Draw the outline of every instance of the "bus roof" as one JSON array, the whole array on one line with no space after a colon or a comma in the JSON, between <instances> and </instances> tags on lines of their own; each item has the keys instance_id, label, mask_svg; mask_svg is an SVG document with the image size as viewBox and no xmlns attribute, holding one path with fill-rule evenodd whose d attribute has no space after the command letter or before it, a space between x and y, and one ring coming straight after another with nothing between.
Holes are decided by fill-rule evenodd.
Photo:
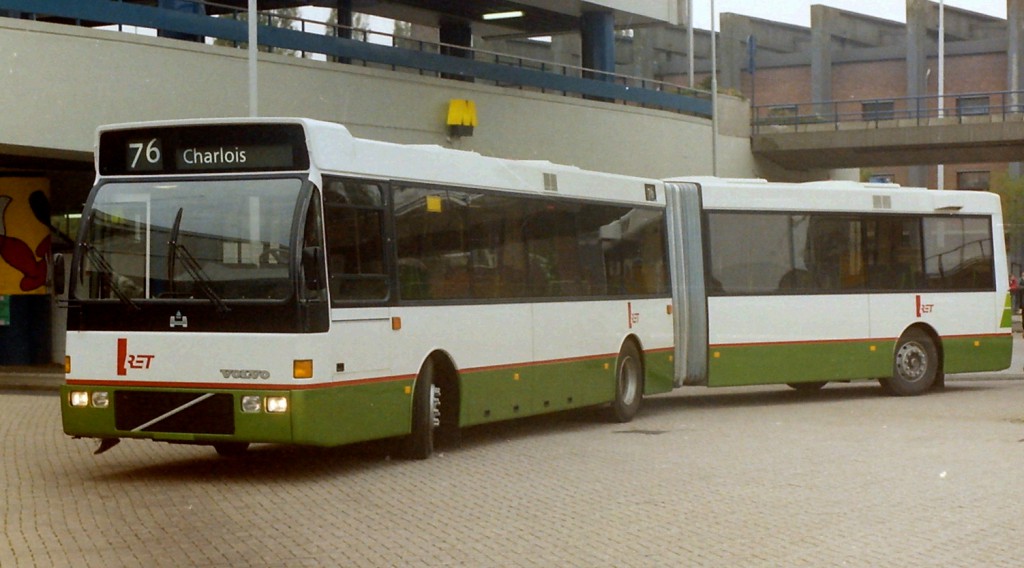
<instances>
[{"instance_id":1,"label":"bus roof","mask_svg":"<svg viewBox=\"0 0 1024 568\"><path fill-rule=\"evenodd\" d=\"M179 120L121 124L103 126L98 130L97 141L104 132L120 130L219 125L301 125L305 134L312 168L322 173L483 189L491 189L550 195L568 195L600 200L634 202L641 201L664 204L661 180L597 172L540 160L516 160L483 156L475 152L447 148L436 145L401 144L364 139L353 136L345 126L335 123L303 118L277 118L228 118Z\"/></svg>"},{"instance_id":2,"label":"bus roof","mask_svg":"<svg viewBox=\"0 0 1024 568\"><path fill-rule=\"evenodd\" d=\"M737 179L710 177L669 178L666 183L691 183L700 185L703 205L706 209L727 210L753 210L863 212L932 214L954 213L988 215L1000 212L1000 198L993 193L981 191L931 190L913 187L902 187L896 184L870 183L834 180L794 183L769 182L762 179Z\"/></svg>"}]
</instances>

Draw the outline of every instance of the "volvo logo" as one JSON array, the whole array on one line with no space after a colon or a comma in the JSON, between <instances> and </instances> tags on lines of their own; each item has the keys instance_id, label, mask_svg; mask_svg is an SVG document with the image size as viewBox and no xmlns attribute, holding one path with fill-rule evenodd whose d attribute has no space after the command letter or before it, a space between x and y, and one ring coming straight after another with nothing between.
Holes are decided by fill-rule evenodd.
<instances>
[{"instance_id":1,"label":"volvo logo","mask_svg":"<svg viewBox=\"0 0 1024 568\"><path fill-rule=\"evenodd\" d=\"M270 372L265 370L248 370L226 369L219 369L224 379L249 379L268 380L271 376Z\"/></svg>"}]
</instances>

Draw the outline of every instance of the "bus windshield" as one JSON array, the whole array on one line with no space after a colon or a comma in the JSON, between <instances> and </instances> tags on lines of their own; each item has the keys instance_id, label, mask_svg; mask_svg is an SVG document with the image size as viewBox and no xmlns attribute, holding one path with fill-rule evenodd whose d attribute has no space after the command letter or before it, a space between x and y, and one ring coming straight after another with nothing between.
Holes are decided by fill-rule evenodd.
<instances>
[{"instance_id":1,"label":"bus windshield","mask_svg":"<svg viewBox=\"0 0 1024 568\"><path fill-rule=\"evenodd\" d=\"M153 299L194 299L211 302L225 310L227 300L283 300L291 295L291 238L303 182L300 178L273 179L180 181L110 182L99 187L85 221L87 228L81 245L76 299L118 299L127 304Z\"/></svg>"}]
</instances>

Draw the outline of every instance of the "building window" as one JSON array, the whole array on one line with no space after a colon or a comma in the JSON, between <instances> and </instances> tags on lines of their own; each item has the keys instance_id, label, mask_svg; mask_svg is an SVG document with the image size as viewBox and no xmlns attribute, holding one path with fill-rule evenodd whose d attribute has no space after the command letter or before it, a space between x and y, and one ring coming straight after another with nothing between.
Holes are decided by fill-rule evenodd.
<instances>
[{"instance_id":1,"label":"building window","mask_svg":"<svg viewBox=\"0 0 1024 568\"><path fill-rule=\"evenodd\" d=\"M990 111L990 98L986 95L973 95L958 97L956 101L957 112L958 116L968 116L987 115Z\"/></svg>"},{"instance_id":2,"label":"building window","mask_svg":"<svg viewBox=\"0 0 1024 568\"><path fill-rule=\"evenodd\" d=\"M895 118L894 104L894 100L876 100L862 103L862 120L867 121L890 120Z\"/></svg>"},{"instance_id":3,"label":"building window","mask_svg":"<svg viewBox=\"0 0 1024 568\"><path fill-rule=\"evenodd\" d=\"M986 191L990 189L990 171L962 171L957 173L957 188L963 190L977 190Z\"/></svg>"}]
</instances>

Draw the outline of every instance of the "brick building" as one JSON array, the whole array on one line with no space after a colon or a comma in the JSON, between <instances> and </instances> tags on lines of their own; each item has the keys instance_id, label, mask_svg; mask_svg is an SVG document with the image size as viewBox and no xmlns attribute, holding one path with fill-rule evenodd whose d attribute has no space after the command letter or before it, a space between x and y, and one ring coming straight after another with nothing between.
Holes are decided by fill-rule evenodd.
<instances>
[{"instance_id":1,"label":"brick building","mask_svg":"<svg viewBox=\"0 0 1024 568\"><path fill-rule=\"evenodd\" d=\"M721 14L718 40L719 90L741 94L751 102L754 120L770 117L796 121L876 121L920 115L960 116L965 122L986 120L988 116L1018 111L1024 100L1024 0L1007 0L1007 20L948 6L942 10L945 42L944 97L938 103L940 3L928 0L906 0L907 24L820 5L812 5L810 28L733 14ZM710 31L695 29L691 37L686 28L660 25L619 31L615 60L620 73L680 84L708 87L710 71ZM942 188L988 189L1003 176L1021 176L1021 163L1002 161L945 164ZM569 37L554 37L551 42L501 40L500 50L571 64L580 62L578 42ZM861 165L862 179L890 180L903 185L939 187L937 163L892 166ZM692 42L692 79L689 51Z\"/></svg>"}]
</instances>

